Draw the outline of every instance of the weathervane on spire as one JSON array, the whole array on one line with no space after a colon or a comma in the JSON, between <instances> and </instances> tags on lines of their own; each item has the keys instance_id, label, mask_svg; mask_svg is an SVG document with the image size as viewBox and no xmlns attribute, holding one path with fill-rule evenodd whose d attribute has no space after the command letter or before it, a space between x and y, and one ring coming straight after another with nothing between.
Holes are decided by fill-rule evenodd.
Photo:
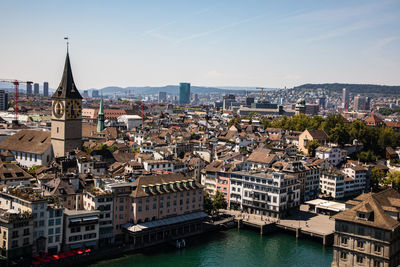
<instances>
[{"instance_id":1,"label":"weathervane on spire","mask_svg":"<svg viewBox=\"0 0 400 267\"><path fill-rule=\"evenodd\" d=\"M69 37L64 37L64 40L66 40L67 50L67 54L69 51Z\"/></svg>"}]
</instances>

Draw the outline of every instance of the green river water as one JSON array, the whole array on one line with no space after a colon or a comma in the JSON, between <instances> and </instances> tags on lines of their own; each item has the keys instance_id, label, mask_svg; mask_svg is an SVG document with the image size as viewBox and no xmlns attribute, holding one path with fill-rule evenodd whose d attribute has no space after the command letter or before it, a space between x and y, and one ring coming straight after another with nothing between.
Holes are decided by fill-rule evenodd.
<instances>
[{"instance_id":1,"label":"green river water","mask_svg":"<svg viewBox=\"0 0 400 267\"><path fill-rule=\"evenodd\" d=\"M187 248L181 249L177 249L172 246L155 247L138 253L115 259L99 262L90 266L95 267L156 267L160 266L167 267L195 267L199 266L210 267L251 267L266 266L270 267L296 266L309 267L313 266L320 267L331 265L333 254L333 247L323 247L322 241L302 239L296 240L295 236L290 234L280 233L264 236L260 236L257 232L241 229L242 230L232 229L222 232L205 234L186 241Z\"/></svg>"}]
</instances>

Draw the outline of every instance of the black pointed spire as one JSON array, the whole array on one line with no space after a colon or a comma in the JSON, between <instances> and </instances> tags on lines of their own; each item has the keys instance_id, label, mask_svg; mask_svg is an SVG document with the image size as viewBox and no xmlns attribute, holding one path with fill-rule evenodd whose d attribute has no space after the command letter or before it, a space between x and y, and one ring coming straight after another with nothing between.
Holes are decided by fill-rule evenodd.
<instances>
[{"instance_id":1,"label":"black pointed spire","mask_svg":"<svg viewBox=\"0 0 400 267\"><path fill-rule=\"evenodd\" d=\"M64 98L73 99L82 99L82 97L79 92L75 85L73 78L72 71L70 63L69 54L67 50L67 52L66 59L62 78L59 86L53 95L52 98L61 98L66 99Z\"/></svg>"}]
</instances>

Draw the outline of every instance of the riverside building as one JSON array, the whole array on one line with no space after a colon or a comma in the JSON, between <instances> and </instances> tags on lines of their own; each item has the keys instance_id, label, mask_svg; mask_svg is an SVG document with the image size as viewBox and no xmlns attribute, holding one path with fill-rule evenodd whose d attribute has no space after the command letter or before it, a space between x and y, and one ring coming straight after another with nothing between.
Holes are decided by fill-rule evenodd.
<instances>
[{"instance_id":1,"label":"riverside building","mask_svg":"<svg viewBox=\"0 0 400 267\"><path fill-rule=\"evenodd\" d=\"M354 199L346 202L346 210L334 216L335 222L334 249L332 267L363 266L385 267L398 266L400 262L400 194L392 188L378 193L362 194Z\"/></svg>"},{"instance_id":2,"label":"riverside building","mask_svg":"<svg viewBox=\"0 0 400 267\"><path fill-rule=\"evenodd\" d=\"M296 176L290 174L286 174L278 172L268 173L255 173L239 171L235 171L230 174L230 208L235 207L250 213L266 215L271 217L280 218L284 217L287 214L288 210L298 208L300 204L300 186Z\"/></svg>"}]
</instances>

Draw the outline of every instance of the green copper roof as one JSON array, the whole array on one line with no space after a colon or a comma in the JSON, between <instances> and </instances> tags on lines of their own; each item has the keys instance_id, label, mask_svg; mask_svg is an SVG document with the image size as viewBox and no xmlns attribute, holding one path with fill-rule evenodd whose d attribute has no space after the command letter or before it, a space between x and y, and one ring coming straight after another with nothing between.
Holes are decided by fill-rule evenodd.
<instances>
[{"instance_id":1,"label":"green copper roof","mask_svg":"<svg viewBox=\"0 0 400 267\"><path fill-rule=\"evenodd\" d=\"M101 97L100 106L99 105L99 110L98 114L104 115L103 101L103 97Z\"/></svg>"},{"instance_id":2,"label":"green copper roof","mask_svg":"<svg viewBox=\"0 0 400 267\"><path fill-rule=\"evenodd\" d=\"M73 99L82 99L82 97L79 92L75 85L73 78L71 66L70 64L69 53L67 52L64 69L62 78L59 86L53 95L52 98Z\"/></svg>"}]
</instances>

